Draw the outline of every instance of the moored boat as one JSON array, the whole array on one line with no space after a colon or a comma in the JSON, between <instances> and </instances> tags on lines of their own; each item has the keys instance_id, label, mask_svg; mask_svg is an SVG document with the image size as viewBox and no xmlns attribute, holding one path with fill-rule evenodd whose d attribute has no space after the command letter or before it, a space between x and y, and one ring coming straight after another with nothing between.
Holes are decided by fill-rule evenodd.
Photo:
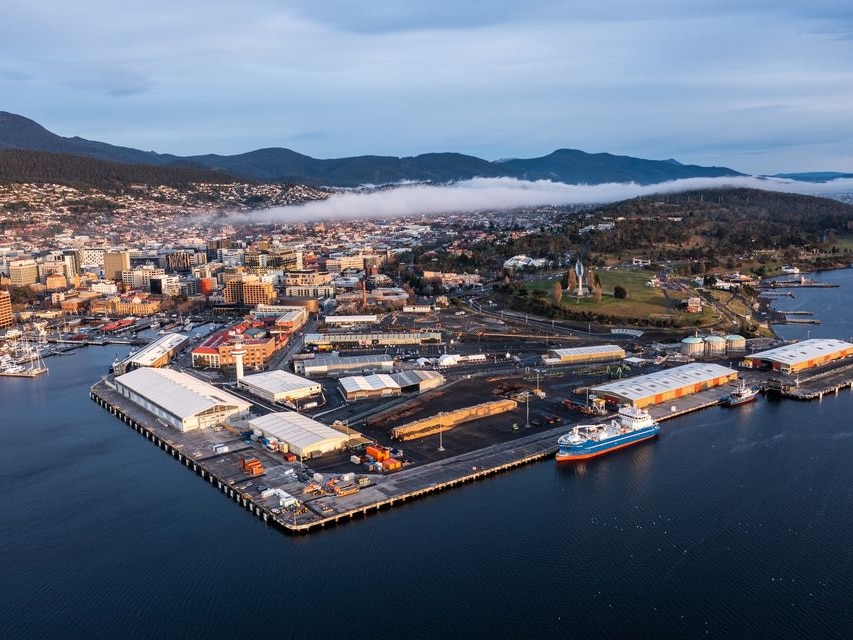
<instances>
[{"instance_id":1,"label":"moored boat","mask_svg":"<svg viewBox=\"0 0 853 640\"><path fill-rule=\"evenodd\" d=\"M756 400L761 388L757 386L747 386L742 379L734 391L720 399L720 405L729 407L736 406Z\"/></svg>"},{"instance_id":2,"label":"moored boat","mask_svg":"<svg viewBox=\"0 0 853 640\"><path fill-rule=\"evenodd\" d=\"M556 461L582 460L598 456L608 452L638 443L656 436L660 430L660 426L646 410L627 406L620 408L616 419L600 423L577 425L568 433L558 438L559 449L556 455Z\"/></svg>"}]
</instances>

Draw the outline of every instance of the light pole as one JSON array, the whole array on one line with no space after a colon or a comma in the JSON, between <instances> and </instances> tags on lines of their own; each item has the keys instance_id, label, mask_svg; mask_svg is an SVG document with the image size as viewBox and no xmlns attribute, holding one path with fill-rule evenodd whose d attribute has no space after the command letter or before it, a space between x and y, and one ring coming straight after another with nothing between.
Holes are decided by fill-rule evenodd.
<instances>
[{"instance_id":1,"label":"light pole","mask_svg":"<svg viewBox=\"0 0 853 640\"><path fill-rule=\"evenodd\" d=\"M439 446L437 450L438 452L442 452L446 450L443 446L443 442L442 435L443 431L442 427L442 423L443 422L439 421Z\"/></svg>"},{"instance_id":2,"label":"light pole","mask_svg":"<svg viewBox=\"0 0 853 640\"><path fill-rule=\"evenodd\" d=\"M530 428L529 413L529 402L530 392L526 390L525 395L526 415L526 419L525 428Z\"/></svg>"}]
</instances>

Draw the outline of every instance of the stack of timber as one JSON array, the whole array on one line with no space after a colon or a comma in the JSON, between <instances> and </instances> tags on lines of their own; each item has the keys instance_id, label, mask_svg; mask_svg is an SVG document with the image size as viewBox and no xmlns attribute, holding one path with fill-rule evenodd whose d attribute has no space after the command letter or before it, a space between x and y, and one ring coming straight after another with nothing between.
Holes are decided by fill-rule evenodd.
<instances>
[{"instance_id":1,"label":"stack of timber","mask_svg":"<svg viewBox=\"0 0 853 640\"><path fill-rule=\"evenodd\" d=\"M519 405L515 400L503 399L496 401L488 402L443 413L430 417L418 420L392 429L391 434L392 438L403 441L420 438L436 434L440 431L447 431L462 423L487 417L513 410Z\"/></svg>"}]
</instances>

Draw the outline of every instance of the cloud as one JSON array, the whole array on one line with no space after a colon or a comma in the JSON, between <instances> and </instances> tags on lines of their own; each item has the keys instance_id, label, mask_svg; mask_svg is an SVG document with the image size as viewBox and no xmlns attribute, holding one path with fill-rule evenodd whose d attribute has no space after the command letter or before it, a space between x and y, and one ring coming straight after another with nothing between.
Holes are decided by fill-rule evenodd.
<instances>
[{"instance_id":1,"label":"cloud","mask_svg":"<svg viewBox=\"0 0 853 640\"><path fill-rule=\"evenodd\" d=\"M822 195L853 191L853 180L843 179L822 183L800 182L782 179L744 176L727 178L691 178L650 185L640 185L633 183L615 183L595 185L571 185L547 181L526 181L509 178L479 178L446 185L411 185L366 192L348 192L336 194L328 199L295 206L276 208L239 215L240 220L259 223L290 223L309 222L316 219L347 219L384 218L455 213L471 211L498 211L529 207L610 203L644 195L667 194L703 189L751 188L811 195Z\"/></svg>"},{"instance_id":2,"label":"cloud","mask_svg":"<svg viewBox=\"0 0 853 640\"><path fill-rule=\"evenodd\" d=\"M86 0L82 3L51 3L50 11L28 0L6 0L0 30L0 84L5 109L33 118L62 135L80 135L109 126L116 134L106 142L182 155L243 153L254 148L298 145L297 151L316 157L333 158L368 154L406 156L452 150L485 158L542 156L561 146L647 158L676 158L685 164L722 165L742 171L853 170L851 104L853 97L853 38L853 4L845 0L697 0L599 1L518 0L385 0L371 3L340 0L153 1L133 4Z\"/></svg>"}]
</instances>

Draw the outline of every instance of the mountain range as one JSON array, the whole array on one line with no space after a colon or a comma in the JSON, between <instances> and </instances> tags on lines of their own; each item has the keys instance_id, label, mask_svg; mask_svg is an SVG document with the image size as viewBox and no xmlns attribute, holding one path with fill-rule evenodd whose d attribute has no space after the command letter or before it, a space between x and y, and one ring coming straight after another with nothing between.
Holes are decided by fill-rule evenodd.
<instances>
[{"instance_id":1,"label":"mountain range","mask_svg":"<svg viewBox=\"0 0 853 640\"><path fill-rule=\"evenodd\" d=\"M604 153L591 154L575 149L559 149L544 157L492 161L457 153L429 153L411 157L401 157L368 155L335 159L316 159L285 148L266 148L235 155L209 155L181 156L145 151L77 137L64 137L53 133L31 119L0 110L0 149L44 152L69 155L115 163L213 171L246 181L285 182L338 187L353 187L368 184L378 185L409 181L442 183L479 177L509 177L530 180L548 180L573 184L599 184L615 182L634 182L640 184L653 184L682 178L736 176L745 175L729 168L685 165L673 160L650 160Z\"/></svg>"}]
</instances>

